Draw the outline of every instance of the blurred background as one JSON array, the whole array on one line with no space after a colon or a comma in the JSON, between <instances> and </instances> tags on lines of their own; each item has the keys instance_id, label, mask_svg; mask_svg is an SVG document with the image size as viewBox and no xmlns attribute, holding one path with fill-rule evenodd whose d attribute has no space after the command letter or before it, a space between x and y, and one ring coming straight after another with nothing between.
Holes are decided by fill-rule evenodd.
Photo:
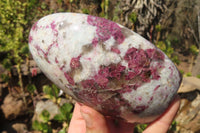
<instances>
[{"instance_id":1,"label":"blurred background","mask_svg":"<svg viewBox=\"0 0 200 133\"><path fill-rule=\"evenodd\" d=\"M58 12L70 12L83 13L106 18L123 25L138 33L153 43L167 54L170 59L176 64L183 76L183 81L178 93L181 98L181 106L178 113L169 130L169 133L200 133L200 54L199 50L200 46L200 0L111 0L23 0L0 0L0 132L5 133L63 133L67 132L75 101L67 95L62 93L59 89L46 78L33 60L28 49L28 37L31 27L37 20L46 15ZM136 125L135 132L140 133L146 128L146 124Z\"/></svg>"}]
</instances>

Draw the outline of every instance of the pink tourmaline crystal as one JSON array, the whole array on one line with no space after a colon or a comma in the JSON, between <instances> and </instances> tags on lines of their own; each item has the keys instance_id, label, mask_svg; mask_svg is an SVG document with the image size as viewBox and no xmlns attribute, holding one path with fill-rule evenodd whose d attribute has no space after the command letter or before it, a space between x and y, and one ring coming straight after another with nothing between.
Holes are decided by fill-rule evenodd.
<instances>
[{"instance_id":1,"label":"pink tourmaline crystal","mask_svg":"<svg viewBox=\"0 0 200 133\"><path fill-rule=\"evenodd\" d=\"M114 22L101 18L82 14L72 13L57 13L44 17L34 24L30 32L29 41L30 50L34 58L38 65L47 77L68 94L70 95L79 102L92 107L103 114L126 120L128 122L149 122L157 118L162 113L163 113L175 96L181 81L181 77L176 67L162 51L158 49L152 44L139 35L128 29Z\"/></svg>"}]
</instances>

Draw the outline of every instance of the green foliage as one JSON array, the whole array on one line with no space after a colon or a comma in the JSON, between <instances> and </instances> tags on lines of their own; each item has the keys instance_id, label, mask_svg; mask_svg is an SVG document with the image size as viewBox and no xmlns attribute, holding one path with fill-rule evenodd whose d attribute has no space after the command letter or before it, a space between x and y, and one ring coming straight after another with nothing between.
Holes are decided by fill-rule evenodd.
<instances>
[{"instance_id":1,"label":"green foliage","mask_svg":"<svg viewBox=\"0 0 200 133\"><path fill-rule=\"evenodd\" d=\"M48 122L50 117L50 113L46 110L43 110L41 114L39 116L41 120L45 123L47 123Z\"/></svg>"},{"instance_id":2,"label":"green foliage","mask_svg":"<svg viewBox=\"0 0 200 133\"><path fill-rule=\"evenodd\" d=\"M58 122L61 123L62 123L63 127L59 132L60 133L65 133L67 129L67 126L69 126L65 123L69 123L71 119L72 115L72 113L73 105L69 103L66 103L64 104L59 108L60 112L60 114L55 115L53 120ZM45 133L52 133L52 129L51 126L52 124L50 118L50 114L47 110L43 110L41 114L39 116L42 121L43 122L38 122L36 119L32 124L32 129L34 130L41 131Z\"/></svg>"},{"instance_id":3,"label":"green foliage","mask_svg":"<svg viewBox=\"0 0 200 133\"><path fill-rule=\"evenodd\" d=\"M7 60L15 61L14 62L15 64L23 62L22 61L22 57L19 55L22 55L21 51L24 51L22 46L27 45L27 44L24 40L25 25L28 23L25 17L25 14L27 5L26 1L25 4L18 0L15 1L11 0L2 0L0 3L0 27L0 52L7 52Z\"/></svg>"},{"instance_id":4,"label":"green foliage","mask_svg":"<svg viewBox=\"0 0 200 133\"><path fill-rule=\"evenodd\" d=\"M83 7L82 12L85 14L89 14L90 12L88 9L84 8Z\"/></svg>"},{"instance_id":5,"label":"green foliage","mask_svg":"<svg viewBox=\"0 0 200 133\"><path fill-rule=\"evenodd\" d=\"M146 124L140 124L136 125L134 129L134 133L141 133L146 129L148 125ZM170 133L176 131L176 129L177 123L174 119L170 126L170 128L169 128L167 133Z\"/></svg>"},{"instance_id":6,"label":"green foliage","mask_svg":"<svg viewBox=\"0 0 200 133\"><path fill-rule=\"evenodd\" d=\"M37 90L36 86L33 84L28 84L27 87L28 92L32 94Z\"/></svg>"},{"instance_id":7,"label":"green foliage","mask_svg":"<svg viewBox=\"0 0 200 133\"><path fill-rule=\"evenodd\" d=\"M120 7L120 2L118 2L115 7L114 9L112 21L115 21L115 23L118 19L119 21L119 17L122 13L122 9Z\"/></svg>"},{"instance_id":8,"label":"green foliage","mask_svg":"<svg viewBox=\"0 0 200 133\"><path fill-rule=\"evenodd\" d=\"M38 122L36 119L32 124L32 128L33 130L42 131L44 133L52 133L52 129L51 128L48 124L49 123Z\"/></svg>"},{"instance_id":9,"label":"green foliage","mask_svg":"<svg viewBox=\"0 0 200 133\"><path fill-rule=\"evenodd\" d=\"M4 58L6 59L3 59L2 63L3 67L7 69L8 70L10 70L12 66L11 60L8 58Z\"/></svg>"},{"instance_id":10,"label":"green foliage","mask_svg":"<svg viewBox=\"0 0 200 133\"><path fill-rule=\"evenodd\" d=\"M55 85L54 84L50 86L49 85L45 85L43 86L43 90L44 94L48 97L47 98L54 100L56 100L58 98L60 89Z\"/></svg>"},{"instance_id":11,"label":"green foliage","mask_svg":"<svg viewBox=\"0 0 200 133\"><path fill-rule=\"evenodd\" d=\"M108 0L102 0L101 5L102 13L101 11L100 16L106 18L107 20L108 16L108 12L109 6L110 1Z\"/></svg>"},{"instance_id":12,"label":"green foliage","mask_svg":"<svg viewBox=\"0 0 200 133\"><path fill-rule=\"evenodd\" d=\"M45 10L47 7L46 3L42 2L41 5L41 9Z\"/></svg>"},{"instance_id":13,"label":"green foliage","mask_svg":"<svg viewBox=\"0 0 200 133\"><path fill-rule=\"evenodd\" d=\"M199 73L196 77L200 79L200 75Z\"/></svg>"},{"instance_id":14,"label":"green foliage","mask_svg":"<svg viewBox=\"0 0 200 133\"><path fill-rule=\"evenodd\" d=\"M155 26L156 31L159 32L163 29L162 28L160 24L159 24Z\"/></svg>"},{"instance_id":15,"label":"green foliage","mask_svg":"<svg viewBox=\"0 0 200 133\"><path fill-rule=\"evenodd\" d=\"M65 129L61 129L58 133L66 133L66 129L64 128Z\"/></svg>"},{"instance_id":16,"label":"green foliage","mask_svg":"<svg viewBox=\"0 0 200 133\"><path fill-rule=\"evenodd\" d=\"M61 123L63 124L61 125L65 125L67 126L63 126L62 130L58 131L61 132L59 133L66 132L66 130L68 126L67 122L68 123L69 123L72 117L72 113L73 105L69 103L65 103L61 106L57 105L59 106L59 109L60 113L54 116L53 120L58 122ZM57 103L58 105L59 101L59 92L60 90L56 87L57 86L53 84L53 85L49 86L51 85L44 85L43 87L43 91L45 95L44 95L45 97L50 99ZM50 121L49 119L50 115L48 111L44 110L40 115L40 117L45 123L49 123Z\"/></svg>"},{"instance_id":17,"label":"green foliage","mask_svg":"<svg viewBox=\"0 0 200 133\"><path fill-rule=\"evenodd\" d=\"M171 41L167 39L168 40L162 41L158 41L156 44L156 46L164 52L174 63L179 64L180 63L180 59L179 61L178 56L174 55L174 50L172 46Z\"/></svg>"},{"instance_id":18,"label":"green foliage","mask_svg":"<svg viewBox=\"0 0 200 133\"><path fill-rule=\"evenodd\" d=\"M172 59L172 62L176 63L178 66L180 64L180 60L179 60L178 56L172 56L171 61Z\"/></svg>"},{"instance_id":19,"label":"green foliage","mask_svg":"<svg viewBox=\"0 0 200 133\"><path fill-rule=\"evenodd\" d=\"M179 71L183 76L184 72L183 70L179 70Z\"/></svg>"},{"instance_id":20,"label":"green foliage","mask_svg":"<svg viewBox=\"0 0 200 133\"><path fill-rule=\"evenodd\" d=\"M21 64L24 63L29 56L28 41L28 37L31 26L34 22L37 19L41 16L43 16L51 12L49 10L45 4L41 4L41 9L46 9L43 11L37 9L39 9L40 1L38 0L28 0L24 1L20 0L1 0L0 3L0 53L5 53L5 56L1 57L0 63L9 71L11 71L12 66L15 65L17 66L18 78L19 81L18 84L20 86L22 93L25 93L20 67ZM12 78L12 74L8 75L10 80ZM26 103L25 97L23 97L23 101Z\"/></svg>"},{"instance_id":21,"label":"green foliage","mask_svg":"<svg viewBox=\"0 0 200 133\"><path fill-rule=\"evenodd\" d=\"M28 55L29 54L29 50L28 45L26 45L22 46L23 47L19 50L21 50L20 53L24 55Z\"/></svg>"},{"instance_id":22,"label":"green foliage","mask_svg":"<svg viewBox=\"0 0 200 133\"><path fill-rule=\"evenodd\" d=\"M191 74L193 73L189 72L184 75L187 77L191 77L193 75Z\"/></svg>"},{"instance_id":23,"label":"green foliage","mask_svg":"<svg viewBox=\"0 0 200 133\"><path fill-rule=\"evenodd\" d=\"M54 120L59 122L60 123L69 123L71 119L72 115L72 113L73 105L69 103L66 103L61 106L59 106L60 113L54 116ZM57 103L60 103L58 102L60 98L59 97L59 91L60 91L56 86L56 85L52 84L54 85L48 86L50 85L44 85L43 87L43 91L45 95L45 97L46 97L52 100ZM48 122L49 120L49 115L47 111L46 111L42 113L40 117L41 117L43 121ZM63 129L59 132L66 130L64 126Z\"/></svg>"},{"instance_id":24,"label":"green foliage","mask_svg":"<svg viewBox=\"0 0 200 133\"><path fill-rule=\"evenodd\" d=\"M134 129L134 133L141 133L145 130L148 125L146 124L138 124Z\"/></svg>"},{"instance_id":25,"label":"green foliage","mask_svg":"<svg viewBox=\"0 0 200 133\"><path fill-rule=\"evenodd\" d=\"M72 111L73 107L72 104L66 103L64 104L60 107L60 114L57 114L54 118L54 120L56 120L60 122L67 121L69 123L71 119L72 115Z\"/></svg>"},{"instance_id":26,"label":"green foliage","mask_svg":"<svg viewBox=\"0 0 200 133\"><path fill-rule=\"evenodd\" d=\"M133 24L136 23L137 19L137 14L134 12L133 12L129 15L129 19Z\"/></svg>"},{"instance_id":27,"label":"green foliage","mask_svg":"<svg viewBox=\"0 0 200 133\"><path fill-rule=\"evenodd\" d=\"M174 119L173 122L172 122L170 127L167 133L171 133L176 131L176 129L177 123Z\"/></svg>"},{"instance_id":28,"label":"green foliage","mask_svg":"<svg viewBox=\"0 0 200 133\"><path fill-rule=\"evenodd\" d=\"M34 22L36 20L42 16L46 15L53 12L53 11L49 10L47 6L43 1L41 5L39 0L28 0L24 1L20 0L1 0L0 3L0 53L2 52L6 53L6 56L0 61L4 66L6 69L10 70L10 66L18 64L18 65L22 63L26 57L28 57L29 53L28 46L28 36L30 29L31 26ZM39 4L42 11L38 10Z\"/></svg>"},{"instance_id":29,"label":"green foliage","mask_svg":"<svg viewBox=\"0 0 200 133\"><path fill-rule=\"evenodd\" d=\"M7 74L1 74L1 78L3 82L8 82L10 78L9 77Z\"/></svg>"},{"instance_id":30,"label":"green foliage","mask_svg":"<svg viewBox=\"0 0 200 133\"><path fill-rule=\"evenodd\" d=\"M198 55L199 51L196 45L192 45L192 47L191 45L189 49L190 51L193 55Z\"/></svg>"}]
</instances>

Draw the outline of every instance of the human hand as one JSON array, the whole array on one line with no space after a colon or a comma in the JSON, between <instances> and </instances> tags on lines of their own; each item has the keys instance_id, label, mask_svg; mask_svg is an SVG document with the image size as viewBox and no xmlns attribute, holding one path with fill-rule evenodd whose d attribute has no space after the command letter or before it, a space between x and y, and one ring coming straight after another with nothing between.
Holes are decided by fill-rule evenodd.
<instances>
[{"instance_id":1,"label":"human hand","mask_svg":"<svg viewBox=\"0 0 200 133\"><path fill-rule=\"evenodd\" d=\"M104 116L95 110L87 106L76 103L75 107L71 121L69 128L68 133L133 133L134 128L134 124L122 122L118 122L117 124L111 119ZM151 123L149 125L145 130L143 133L166 133L172 122L179 108L180 104L180 99L177 97L171 104L167 110L157 119Z\"/></svg>"}]
</instances>

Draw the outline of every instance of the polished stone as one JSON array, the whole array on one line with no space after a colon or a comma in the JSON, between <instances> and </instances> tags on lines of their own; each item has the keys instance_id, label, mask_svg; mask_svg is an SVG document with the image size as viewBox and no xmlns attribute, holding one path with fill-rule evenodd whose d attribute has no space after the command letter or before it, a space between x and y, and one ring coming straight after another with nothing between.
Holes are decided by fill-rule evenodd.
<instances>
[{"instance_id":1,"label":"polished stone","mask_svg":"<svg viewBox=\"0 0 200 133\"><path fill-rule=\"evenodd\" d=\"M149 122L157 118L162 113L163 113L175 96L181 81L181 77L176 67L165 54L151 43L136 33L128 29L121 25L105 19L88 15L75 13L58 13L43 17L37 22L33 26L30 32L29 39L29 47L35 61L47 77L68 94L70 95L79 102L92 107L102 113L102 114L125 120L128 122Z\"/></svg>"}]
</instances>

